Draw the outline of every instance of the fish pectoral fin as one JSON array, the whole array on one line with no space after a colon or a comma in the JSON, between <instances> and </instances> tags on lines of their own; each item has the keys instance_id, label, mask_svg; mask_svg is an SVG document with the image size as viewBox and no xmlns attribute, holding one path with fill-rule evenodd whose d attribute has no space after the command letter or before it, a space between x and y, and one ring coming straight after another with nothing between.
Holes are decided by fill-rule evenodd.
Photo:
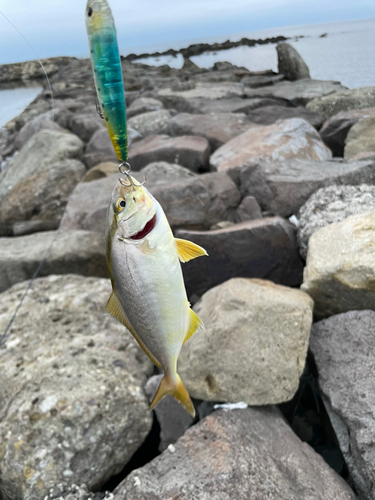
<instances>
[{"instance_id":1,"label":"fish pectoral fin","mask_svg":"<svg viewBox=\"0 0 375 500\"><path fill-rule=\"evenodd\" d=\"M160 363L152 354L149 350L144 344L132 326L124 310L120 300L118 296L114 290L112 292L106 306L106 311L124 325L130 332L136 340L142 349L145 353L150 359L158 368L162 368Z\"/></svg>"},{"instance_id":2,"label":"fish pectoral fin","mask_svg":"<svg viewBox=\"0 0 375 500\"><path fill-rule=\"evenodd\" d=\"M186 240L175 238L179 260L184 263L201 256L208 256L206 250L192 242Z\"/></svg>"},{"instance_id":3,"label":"fish pectoral fin","mask_svg":"<svg viewBox=\"0 0 375 500\"><path fill-rule=\"evenodd\" d=\"M183 344L190 338L199 330L204 327L203 323L196 313L191 309L189 309L189 313L190 313L189 317L190 321L188 330L185 337Z\"/></svg>"},{"instance_id":4,"label":"fish pectoral fin","mask_svg":"<svg viewBox=\"0 0 375 500\"><path fill-rule=\"evenodd\" d=\"M150 405L150 411L156 406L156 404L162 400L164 396L170 394L178 401L179 401L189 414L194 418L195 416L195 409L189 395L178 374L176 374L177 380L176 382L166 375L163 377L152 401Z\"/></svg>"}]
</instances>

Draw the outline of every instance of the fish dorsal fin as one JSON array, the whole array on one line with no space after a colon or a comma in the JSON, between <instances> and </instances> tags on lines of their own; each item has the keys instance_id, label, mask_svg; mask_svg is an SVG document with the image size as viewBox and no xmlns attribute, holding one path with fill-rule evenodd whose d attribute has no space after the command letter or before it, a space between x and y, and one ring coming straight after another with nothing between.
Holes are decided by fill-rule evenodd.
<instances>
[{"instance_id":1,"label":"fish dorsal fin","mask_svg":"<svg viewBox=\"0 0 375 500\"><path fill-rule=\"evenodd\" d=\"M206 250L192 242L186 240L175 238L179 260L184 263L201 256L208 256Z\"/></svg>"},{"instance_id":2,"label":"fish dorsal fin","mask_svg":"<svg viewBox=\"0 0 375 500\"><path fill-rule=\"evenodd\" d=\"M189 309L189 319L190 319L188 331L187 331L183 344L190 338L199 330L204 327L204 326L201 320L195 312L191 309Z\"/></svg>"},{"instance_id":3,"label":"fish dorsal fin","mask_svg":"<svg viewBox=\"0 0 375 500\"><path fill-rule=\"evenodd\" d=\"M162 368L160 362L155 358L144 344L135 331L130 322L124 310L120 300L118 296L115 291L112 291L111 295L106 306L106 311L124 325L131 333L138 343L142 349L157 367Z\"/></svg>"}]
</instances>

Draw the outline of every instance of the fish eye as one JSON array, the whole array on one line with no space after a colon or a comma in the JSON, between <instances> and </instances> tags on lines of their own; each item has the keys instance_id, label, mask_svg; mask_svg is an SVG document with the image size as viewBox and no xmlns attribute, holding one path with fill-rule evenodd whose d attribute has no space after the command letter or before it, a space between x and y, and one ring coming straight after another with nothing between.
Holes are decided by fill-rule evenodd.
<instances>
[{"instance_id":1,"label":"fish eye","mask_svg":"<svg viewBox=\"0 0 375 500\"><path fill-rule=\"evenodd\" d=\"M92 8L90 7L88 10L87 15L88 13L88 17L91 17L93 12Z\"/></svg>"},{"instance_id":2,"label":"fish eye","mask_svg":"<svg viewBox=\"0 0 375 500\"><path fill-rule=\"evenodd\" d=\"M125 200L122 198L117 199L117 200L115 204L116 208L118 211L122 211L125 208L126 204Z\"/></svg>"}]
</instances>

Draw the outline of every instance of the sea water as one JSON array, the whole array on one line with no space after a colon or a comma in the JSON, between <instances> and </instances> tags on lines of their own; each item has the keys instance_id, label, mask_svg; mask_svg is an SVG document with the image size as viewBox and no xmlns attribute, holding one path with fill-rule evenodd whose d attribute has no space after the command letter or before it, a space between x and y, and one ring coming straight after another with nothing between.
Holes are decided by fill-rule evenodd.
<instances>
[{"instance_id":1,"label":"sea water","mask_svg":"<svg viewBox=\"0 0 375 500\"><path fill-rule=\"evenodd\" d=\"M31 82L25 86L14 88L8 88L0 90L0 127L2 127L10 120L21 113L27 105L29 105L42 90L44 88L38 83Z\"/></svg>"}]
</instances>

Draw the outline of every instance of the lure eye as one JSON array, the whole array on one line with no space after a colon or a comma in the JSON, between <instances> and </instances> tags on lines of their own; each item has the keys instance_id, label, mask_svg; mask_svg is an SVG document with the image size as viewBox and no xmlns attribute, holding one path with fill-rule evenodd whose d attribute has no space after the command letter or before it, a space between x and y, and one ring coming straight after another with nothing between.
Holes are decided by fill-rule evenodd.
<instances>
[{"instance_id":1,"label":"lure eye","mask_svg":"<svg viewBox=\"0 0 375 500\"><path fill-rule=\"evenodd\" d=\"M88 17L91 17L93 12L92 8L90 7L88 10L87 15L88 13Z\"/></svg>"},{"instance_id":2,"label":"lure eye","mask_svg":"<svg viewBox=\"0 0 375 500\"><path fill-rule=\"evenodd\" d=\"M116 201L115 206L116 204L116 208L118 211L122 211L125 208L126 204L125 200L122 198L120 198Z\"/></svg>"}]
</instances>

